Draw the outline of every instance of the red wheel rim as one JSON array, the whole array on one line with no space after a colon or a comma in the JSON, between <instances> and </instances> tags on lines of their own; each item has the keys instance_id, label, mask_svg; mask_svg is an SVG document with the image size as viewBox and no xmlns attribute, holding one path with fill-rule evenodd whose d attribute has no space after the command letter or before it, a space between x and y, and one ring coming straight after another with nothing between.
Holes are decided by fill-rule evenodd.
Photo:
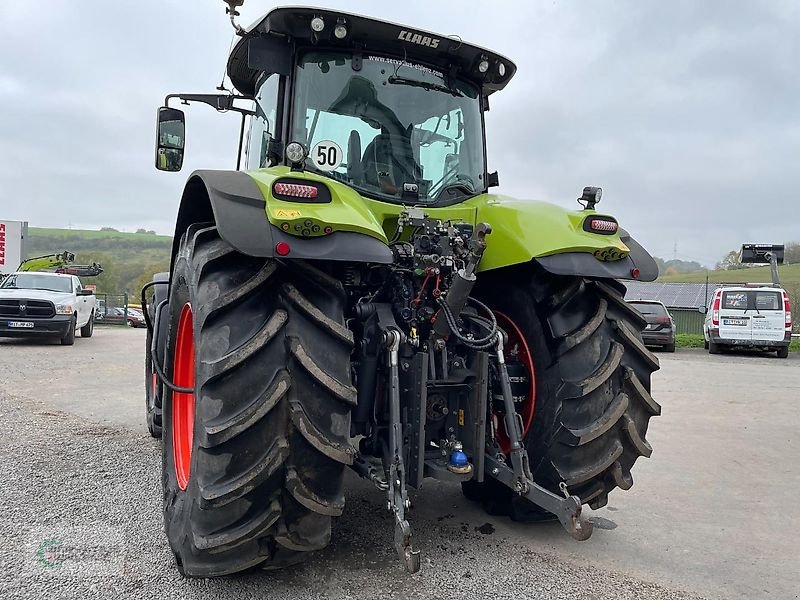
<instances>
[{"instance_id":1,"label":"red wheel rim","mask_svg":"<svg viewBox=\"0 0 800 600\"><path fill-rule=\"evenodd\" d=\"M174 392L172 399L172 439L175 473L178 485L182 491L186 489L190 473L193 438L193 429L195 413L195 399L194 394ZM195 346L193 332L193 319L191 306L187 303L183 308L180 315L177 332L174 360L173 379L174 383L177 387L194 388Z\"/></svg>"},{"instance_id":2,"label":"red wheel rim","mask_svg":"<svg viewBox=\"0 0 800 600\"><path fill-rule=\"evenodd\" d=\"M527 435L533 420L535 409L536 386L535 381L535 372L533 358L526 340L521 330L511 318L498 311L494 311L499 325L509 337L504 348L505 360L509 365L516 361L522 363L528 373L529 385L527 394L520 411L523 427L523 438ZM511 444L507 434L503 415L495 412L493 416L495 421L496 439L504 453L508 454L511 449Z\"/></svg>"}]
</instances>

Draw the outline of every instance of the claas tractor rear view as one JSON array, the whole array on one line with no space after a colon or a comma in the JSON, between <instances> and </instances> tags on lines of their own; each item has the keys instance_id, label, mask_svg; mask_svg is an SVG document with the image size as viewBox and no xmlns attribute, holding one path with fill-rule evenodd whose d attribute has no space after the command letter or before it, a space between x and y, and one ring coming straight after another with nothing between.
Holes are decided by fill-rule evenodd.
<instances>
[{"instance_id":1,"label":"claas tractor rear view","mask_svg":"<svg viewBox=\"0 0 800 600\"><path fill-rule=\"evenodd\" d=\"M630 489L635 460L652 453L646 437L649 419L661 410L650 394L650 380L659 363L641 342L642 316L624 302L624 279L652 280L658 275L655 261L610 215L597 212L601 189L584 187L576 210L494 194L499 175L487 169L484 122L490 96L508 85L517 68L508 58L458 39L335 10L277 7L247 30L237 24L239 0L226 1L238 36L226 66L235 93L169 95L159 114L155 165L162 171L180 170L186 141L184 113L168 103L201 103L242 114L242 132L237 170L195 170L185 185L177 217L170 273L159 274L143 291L149 328L145 383L150 431L163 439L163 503L166 534L180 571L187 576L206 577L293 564L331 542L331 526L346 506L345 470L371 481L391 516L396 550L409 573L420 569L420 549L413 546L413 503L434 500L420 491L431 478L461 486L464 495L488 511L522 521L555 519L578 541L593 532L581 506L602 507L614 488Z\"/></svg>"}]
</instances>

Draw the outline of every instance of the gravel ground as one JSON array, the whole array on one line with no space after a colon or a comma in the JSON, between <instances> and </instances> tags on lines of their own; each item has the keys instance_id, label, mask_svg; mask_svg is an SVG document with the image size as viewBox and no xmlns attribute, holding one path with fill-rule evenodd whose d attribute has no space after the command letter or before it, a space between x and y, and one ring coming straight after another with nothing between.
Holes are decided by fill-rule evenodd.
<instances>
[{"instance_id":1,"label":"gravel ground","mask_svg":"<svg viewBox=\"0 0 800 600\"><path fill-rule=\"evenodd\" d=\"M354 476L348 477L348 501L330 547L294 569L211 580L183 580L176 570L162 530L160 499L160 444L146 434L141 413L142 331L99 329L92 340L77 340L73 348L0 339L0 598L303 598L578 598L583 599L796 598L798 573L791 566L800 554L788 525L798 516L794 505L780 512L799 478L793 460L774 468L774 481L761 482L770 492L743 506L728 503L715 514L709 503L719 492L704 470L728 459L727 434L711 441L708 460L692 445L705 442L709 422L726 431L722 416L699 421L680 414L698 407L698 398L710 404L719 394L713 387L698 394L696 383L710 376L739 390L754 378L749 371L763 361L779 378L769 389L783 391L796 399L800 361L730 356L731 366L699 352L664 356L659 400L673 407L653 427L654 459L636 466L637 485L630 492L614 495L611 506L593 513L597 528L590 542L576 543L554 525L524 526L487 516L463 499L458 489L433 482L422 490L411 514L416 546L423 551L423 570L413 577L405 574L392 548L390 519L376 490ZM751 460L774 462L795 429L794 403L787 401L766 424L775 442ZM733 464L750 469L744 445L759 442L764 435L755 422L749 427L757 440L741 439L743 458ZM739 481L731 470L717 478L737 494ZM691 450L697 458L696 470L687 473L682 452ZM708 492L710 496L679 495L688 487ZM736 417L737 404L727 397L724 407Z\"/></svg>"},{"instance_id":2,"label":"gravel ground","mask_svg":"<svg viewBox=\"0 0 800 600\"><path fill-rule=\"evenodd\" d=\"M477 597L516 598L698 598L625 576L562 560L481 532L448 513L431 522L417 520L418 544L426 549L423 571L416 576L405 575L391 549L389 521L377 502L351 501L336 529L332 546L304 565L279 573L257 573L215 580L185 580L178 575L162 531L159 472L160 452L158 442L132 432L95 424L32 401L0 392L0 469L4 478L1 510L4 533L0 545L0 597L41 598L45 590L49 598L299 598L473 598Z\"/></svg>"}]
</instances>

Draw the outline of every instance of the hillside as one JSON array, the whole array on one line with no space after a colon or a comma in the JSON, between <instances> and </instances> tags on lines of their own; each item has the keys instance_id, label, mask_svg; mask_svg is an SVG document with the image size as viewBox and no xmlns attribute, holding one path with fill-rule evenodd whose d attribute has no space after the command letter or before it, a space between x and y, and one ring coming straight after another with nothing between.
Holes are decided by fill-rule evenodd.
<instances>
[{"instance_id":1,"label":"hillside","mask_svg":"<svg viewBox=\"0 0 800 600\"><path fill-rule=\"evenodd\" d=\"M26 257L38 256L66 250L74 253L78 264L97 262L103 266L105 272L99 277L87 279L86 283L92 283L98 285L98 292L109 293L126 293L132 296L137 296L141 287L156 272L168 270L172 243L172 237L147 233L132 233L109 230L74 230L30 227L26 241Z\"/></svg>"},{"instance_id":2,"label":"hillside","mask_svg":"<svg viewBox=\"0 0 800 600\"><path fill-rule=\"evenodd\" d=\"M719 271L705 271L672 275L659 277L659 281L670 282L702 283L706 281L706 274L708 274L709 281L713 283L722 283L771 282L770 266L759 266L750 268ZM778 266L780 280L782 284L791 285L800 285L800 264Z\"/></svg>"}]
</instances>

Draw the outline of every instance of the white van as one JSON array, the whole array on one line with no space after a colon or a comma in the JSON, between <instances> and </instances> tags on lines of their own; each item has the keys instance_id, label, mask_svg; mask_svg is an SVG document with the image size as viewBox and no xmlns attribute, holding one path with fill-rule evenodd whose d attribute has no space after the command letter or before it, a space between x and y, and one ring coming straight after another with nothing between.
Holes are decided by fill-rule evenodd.
<instances>
[{"instance_id":1,"label":"white van","mask_svg":"<svg viewBox=\"0 0 800 600\"><path fill-rule=\"evenodd\" d=\"M792 318L789 299L786 291L776 286L734 286L715 289L711 304L711 308L706 314L704 328L705 346L711 354L718 354L722 347L748 347L766 350L775 350L780 358L787 358L791 338Z\"/></svg>"}]
</instances>

